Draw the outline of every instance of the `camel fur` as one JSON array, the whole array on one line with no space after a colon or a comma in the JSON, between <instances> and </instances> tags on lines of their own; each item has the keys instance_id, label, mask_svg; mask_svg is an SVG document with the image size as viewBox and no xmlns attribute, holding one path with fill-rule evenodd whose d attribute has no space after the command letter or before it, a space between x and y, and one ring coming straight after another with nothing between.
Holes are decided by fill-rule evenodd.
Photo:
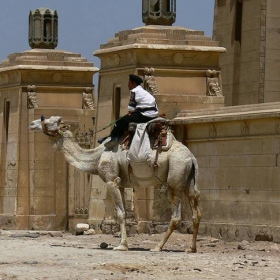
<instances>
[{"instance_id":1,"label":"camel fur","mask_svg":"<svg viewBox=\"0 0 280 280\"><path fill-rule=\"evenodd\" d=\"M185 195L188 199L192 213L193 225L193 235L190 250L185 250L193 253L197 251L196 242L200 220L202 216L198 204L200 193L198 187L198 165L195 158L188 148L178 141L173 137L172 145L170 149L159 154L158 158L156 171L149 163L139 164L130 163L134 174L129 174L126 155L128 150L123 149L120 144L110 149L105 148L104 145L110 138L94 149L84 149L80 147L69 130L63 128L62 123L62 118L58 116L53 116L48 119L42 119L35 120L30 124L29 129L41 131L47 135L55 146L63 153L67 162L78 169L91 174L98 175L106 184L114 202L118 222L120 226L120 244L113 250L128 250L127 234L125 224L125 211L120 190L120 188L130 187L138 187L134 185L131 186L130 177L134 178L134 183L141 180L149 181L151 186L161 185L165 185L171 190L172 212L171 220L168 229L163 238L151 251L161 251L164 245L181 220L181 205ZM152 150L152 158L155 158L156 151Z\"/></svg>"}]
</instances>

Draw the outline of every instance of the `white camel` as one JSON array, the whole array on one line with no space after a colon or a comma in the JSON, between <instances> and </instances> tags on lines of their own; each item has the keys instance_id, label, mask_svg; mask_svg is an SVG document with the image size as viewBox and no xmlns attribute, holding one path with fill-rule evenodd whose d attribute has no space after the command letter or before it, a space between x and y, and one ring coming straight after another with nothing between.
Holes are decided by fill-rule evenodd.
<instances>
[{"instance_id":1,"label":"white camel","mask_svg":"<svg viewBox=\"0 0 280 280\"><path fill-rule=\"evenodd\" d=\"M64 155L67 162L78 169L88 173L98 175L106 184L115 204L115 208L117 216L117 220L120 225L120 244L113 249L123 251L128 250L127 237L125 223L125 212L121 194L119 187L130 187L130 183L127 159L127 151L118 145L111 149L104 148L105 142L94 149L83 149L73 139L72 133L61 124L62 118L58 116L53 116L48 119L42 118L34 121L30 124L29 129L42 131L49 137L56 148L60 149ZM185 195L188 198L192 212L193 226L193 232L192 243L188 252L193 253L197 252L196 242L200 220L202 216L198 206L199 192L197 183L198 177L198 166L195 158L188 148L178 141L177 142L172 134L173 140L172 145L170 149L162 152L158 155L156 177L154 168L148 164L141 165L130 163L134 174L130 176L140 180L150 181L152 187L163 183L170 188L172 201L172 216L168 229L163 238L152 251L161 251L164 245L181 220L181 202ZM152 158L155 158L156 152L152 150Z\"/></svg>"}]
</instances>

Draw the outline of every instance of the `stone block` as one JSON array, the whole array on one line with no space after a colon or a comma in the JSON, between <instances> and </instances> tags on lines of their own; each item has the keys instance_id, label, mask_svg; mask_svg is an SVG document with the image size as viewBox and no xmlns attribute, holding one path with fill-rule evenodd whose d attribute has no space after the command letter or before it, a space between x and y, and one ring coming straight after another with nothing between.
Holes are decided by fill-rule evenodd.
<instances>
[{"instance_id":1,"label":"stone block","mask_svg":"<svg viewBox=\"0 0 280 280\"><path fill-rule=\"evenodd\" d=\"M276 165L276 160L275 155L251 155L249 156L250 160L250 166L254 166L271 167L275 167Z\"/></svg>"},{"instance_id":2,"label":"stone block","mask_svg":"<svg viewBox=\"0 0 280 280\"><path fill-rule=\"evenodd\" d=\"M232 155L227 156L220 156L217 158L218 166L228 167L247 166L251 163L250 158L250 157L243 155Z\"/></svg>"},{"instance_id":3,"label":"stone block","mask_svg":"<svg viewBox=\"0 0 280 280\"><path fill-rule=\"evenodd\" d=\"M216 208L215 207L213 201L207 200L201 200L200 204L200 208L203 216L202 221L206 222L213 222L214 216L213 214Z\"/></svg>"},{"instance_id":4,"label":"stone block","mask_svg":"<svg viewBox=\"0 0 280 280\"><path fill-rule=\"evenodd\" d=\"M95 188L94 186L91 190L91 194L90 192L91 198L99 199L103 200L101 199L106 199L107 195L107 187Z\"/></svg>"},{"instance_id":5,"label":"stone block","mask_svg":"<svg viewBox=\"0 0 280 280\"><path fill-rule=\"evenodd\" d=\"M10 117L9 122L9 134L18 134L19 130L20 123L19 121L19 117L17 116L13 116L15 117Z\"/></svg>"},{"instance_id":6,"label":"stone block","mask_svg":"<svg viewBox=\"0 0 280 280\"><path fill-rule=\"evenodd\" d=\"M248 208L248 204L249 203L236 200L237 201L232 201L228 203L227 207L228 211L228 222L232 224L237 223L243 223L244 219L247 219L246 214L248 215L247 211L246 211Z\"/></svg>"},{"instance_id":7,"label":"stone block","mask_svg":"<svg viewBox=\"0 0 280 280\"><path fill-rule=\"evenodd\" d=\"M101 220L105 218L105 205L103 200L91 198L90 200L89 209L89 218L94 217L94 219Z\"/></svg>"},{"instance_id":8,"label":"stone block","mask_svg":"<svg viewBox=\"0 0 280 280\"><path fill-rule=\"evenodd\" d=\"M35 161L39 160L39 161L44 159L44 161L52 161L54 156L54 154L52 150L50 150L51 148L49 143L41 143L37 145L36 146L34 156Z\"/></svg>"},{"instance_id":9,"label":"stone block","mask_svg":"<svg viewBox=\"0 0 280 280\"><path fill-rule=\"evenodd\" d=\"M51 178L52 178L51 174L52 174L51 170L36 170L35 172L34 170L33 178L34 190L40 188L46 188L46 187L50 189L50 191L55 189L52 183L50 182L52 182ZM46 178L49 178L50 181L46 181ZM53 187L51 187L52 185Z\"/></svg>"},{"instance_id":10,"label":"stone block","mask_svg":"<svg viewBox=\"0 0 280 280\"><path fill-rule=\"evenodd\" d=\"M214 170L213 168L207 167L201 167L199 164L199 173L202 174L203 174L203 176L199 176L199 187L201 188L205 188L207 189L213 187L215 184L215 179L214 174L215 176Z\"/></svg>"},{"instance_id":11,"label":"stone block","mask_svg":"<svg viewBox=\"0 0 280 280\"><path fill-rule=\"evenodd\" d=\"M257 139L252 139L245 142L246 148L246 154L251 155L249 154L254 155L263 154L263 139L259 139L261 138Z\"/></svg>"},{"instance_id":12,"label":"stone block","mask_svg":"<svg viewBox=\"0 0 280 280\"><path fill-rule=\"evenodd\" d=\"M17 214L20 215L28 215L29 213L29 197L27 196L23 197L18 197L17 200Z\"/></svg>"},{"instance_id":13,"label":"stone block","mask_svg":"<svg viewBox=\"0 0 280 280\"><path fill-rule=\"evenodd\" d=\"M243 184L242 178L241 176L242 172L242 168L238 167L231 167L226 169L226 174L225 174L227 179L226 180L226 187L232 189L240 189Z\"/></svg>"},{"instance_id":14,"label":"stone block","mask_svg":"<svg viewBox=\"0 0 280 280\"><path fill-rule=\"evenodd\" d=\"M15 216L10 214L6 214L8 213L6 210L5 214L0 215L0 226L2 230L9 229L15 229L16 225Z\"/></svg>"},{"instance_id":15,"label":"stone block","mask_svg":"<svg viewBox=\"0 0 280 280\"><path fill-rule=\"evenodd\" d=\"M75 228L76 234L80 234L89 229L89 224L83 223L80 223L76 224Z\"/></svg>"},{"instance_id":16,"label":"stone block","mask_svg":"<svg viewBox=\"0 0 280 280\"><path fill-rule=\"evenodd\" d=\"M228 155L228 148L229 150L228 145L229 141L214 141L213 144L213 155L217 156L220 155Z\"/></svg>"},{"instance_id":17,"label":"stone block","mask_svg":"<svg viewBox=\"0 0 280 280\"><path fill-rule=\"evenodd\" d=\"M33 192L33 195L36 197L53 197L55 196L55 192L54 188L49 188L48 186L46 187L36 187Z\"/></svg>"},{"instance_id":18,"label":"stone block","mask_svg":"<svg viewBox=\"0 0 280 280\"><path fill-rule=\"evenodd\" d=\"M6 147L7 149L7 156L6 161L8 165L8 169L16 165L14 164L18 164L18 144L16 143L8 143ZM13 165L10 165L11 164Z\"/></svg>"},{"instance_id":19,"label":"stone block","mask_svg":"<svg viewBox=\"0 0 280 280\"><path fill-rule=\"evenodd\" d=\"M147 209L146 200L138 200L140 199L136 200L134 204L135 208L135 215L137 220L140 221L146 221L148 220L147 215L148 217Z\"/></svg>"},{"instance_id":20,"label":"stone block","mask_svg":"<svg viewBox=\"0 0 280 280\"><path fill-rule=\"evenodd\" d=\"M250 201L253 202L264 202L264 199L262 198L266 197L265 202L266 203L270 204L271 203L276 203L280 201L280 194L279 190L270 190L270 191L262 189L263 190L256 190L250 191L247 197L249 197ZM267 209L266 213L268 212L271 214ZM268 208L269 210L269 207Z\"/></svg>"},{"instance_id":21,"label":"stone block","mask_svg":"<svg viewBox=\"0 0 280 280\"><path fill-rule=\"evenodd\" d=\"M241 174L244 183L244 187L250 190L258 190L262 188L262 183L264 171L267 168L255 167L249 167L249 166L242 169L242 176Z\"/></svg>"},{"instance_id":22,"label":"stone block","mask_svg":"<svg viewBox=\"0 0 280 280\"><path fill-rule=\"evenodd\" d=\"M34 230L53 230L55 229L54 225L55 215L41 215L37 214L35 215L30 215L29 218L29 228L33 229Z\"/></svg>"},{"instance_id":23,"label":"stone block","mask_svg":"<svg viewBox=\"0 0 280 280\"><path fill-rule=\"evenodd\" d=\"M198 143L198 147L197 156L206 156L213 155L214 143L209 141L210 142L206 141L208 142L202 142Z\"/></svg>"},{"instance_id":24,"label":"stone block","mask_svg":"<svg viewBox=\"0 0 280 280\"><path fill-rule=\"evenodd\" d=\"M28 230L29 228L29 218L27 214L25 215L24 215L20 213L18 213L18 214L15 218L15 228L17 229Z\"/></svg>"},{"instance_id":25,"label":"stone block","mask_svg":"<svg viewBox=\"0 0 280 280\"><path fill-rule=\"evenodd\" d=\"M280 171L279 166L275 167L264 167L259 169L259 172L261 176L261 189L269 191L270 190L275 190L273 191L279 190L280 173L278 172Z\"/></svg>"},{"instance_id":26,"label":"stone block","mask_svg":"<svg viewBox=\"0 0 280 280\"><path fill-rule=\"evenodd\" d=\"M217 156L210 156L209 159L209 167L214 168L212 167L217 167Z\"/></svg>"},{"instance_id":27,"label":"stone block","mask_svg":"<svg viewBox=\"0 0 280 280\"><path fill-rule=\"evenodd\" d=\"M28 197L29 195L29 188L27 187L18 187L17 196L20 197Z\"/></svg>"},{"instance_id":28,"label":"stone block","mask_svg":"<svg viewBox=\"0 0 280 280\"><path fill-rule=\"evenodd\" d=\"M266 102L278 102L279 100L279 95L277 90L268 90L264 93L266 94L265 97ZM267 82L268 87L269 86L269 82ZM277 84L277 88L279 87ZM276 88L276 85L272 85L275 86Z\"/></svg>"},{"instance_id":29,"label":"stone block","mask_svg":"<svg viewBox=\"0 0 280 280\"><path fill-rule=\"evenodd\" d=\"M210 164L210 157L208 156L196 156L197 161L199 166L199 168L209 168Z\"/></svg>"},{"instance_id":30,"label":"stone block","mask_svg":"<svg viewBox=\"0 0 280 280\"><path fill-rule=\"evenodd\" d=\"M33 197L30 199L31 203L31 214L40 216L41 215L49 215L54 212L54 197L46 197L42 196L44 197Z\"/></svg>"},{"instance_id":31,"label":"stone block","mask_svg":"<svg viewBox=\"0 0 280 280\"><path fill-rule=\"evenodd\" d=\"M199 123L201 124L192 125L188 125L187 128L188 139L189 141L193 139L200 139L207 138L207 141L209 137L209 133L210 129L208 124ZM198 146L199 148L199 145Z\"/></svg>"},{"instance_id":32,"label":"stone block","mask_svg":"<svg viewBox=\"0 0 280 280\"><path fill-rule=\"evenodd\" d=\"M231 155L241 155L246 154L246 143L250 140L240 140L236 141L228 141L228 154Z\"/></svg>"},{"instance_id":33,"label":"stone block","mask_svg":"<svg viewBox=\"0 0 280 280\"><path fill-rule=\"evenodd\" d=\"M15 212L16 198L15 196L11 197L3 197L3 213L8 214L13 213Z\"/></svg>"},{"instance_id":34,"label":"stone block","mask_svg":"<svg viewBox=\"0 0 280 280\"><path fill-rule=\"evenodd\" d=\"M139 200L143 200L147 199L146 188L147 187L137 187L135 190L135 199Z\"/></svg>"},{"instance_id":35,"label":"stone block","mask_svg":"<svg viewBox=\"0 0 280 280\"><path fill-rule=\"evenodd\" d=\"M275 131L276 125L275 120L271 119L268 120L262 119L256 122L252 122L250 126L250 134L253 135L261 135L259 134L270 135L275 133Z\"/></svg>"}]
</instances>

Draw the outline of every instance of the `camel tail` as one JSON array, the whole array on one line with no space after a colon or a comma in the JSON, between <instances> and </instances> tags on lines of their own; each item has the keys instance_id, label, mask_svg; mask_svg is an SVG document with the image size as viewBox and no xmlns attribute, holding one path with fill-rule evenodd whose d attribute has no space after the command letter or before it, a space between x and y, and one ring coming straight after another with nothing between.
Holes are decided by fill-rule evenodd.
<instances>
[{"instance_id":1,"label":"camel tail","mask_svg":"<svg viewBox=\"0 0 280 280\"><path fill-rule=\"evenodd\" d=\"M200 192L198 186L198 164L196 159L192 154L192 170L190 178L191 181L193 178L194 184L193 190L194 192L194 197L197 199L199 199L200 195Z\"/></svg>"}]
</instances>

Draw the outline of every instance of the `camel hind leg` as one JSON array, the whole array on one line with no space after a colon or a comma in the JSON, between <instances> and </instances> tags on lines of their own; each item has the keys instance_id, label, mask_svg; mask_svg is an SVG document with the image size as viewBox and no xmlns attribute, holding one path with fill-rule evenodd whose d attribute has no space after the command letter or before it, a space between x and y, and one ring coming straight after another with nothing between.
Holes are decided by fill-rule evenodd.
<instances>
[{"instance_id":1,"label":"camel hind leg","mask_svg":"<svg viewBox=\"0 0 280 280\"><path fill-rule=\"evenodd\" d=\"M187 193L186 194L189 200L190 207L192 212L193 226L193 231L192 244L190 248L191 249L187 249L186 252L191 253L196 253L197 251L196 245L198 232L200 221L202 217L201 211L198 206L199 197L199 193L194 193L190 195L191 194Z\"/></svg>"},{"instance_id":2,"label":"camel hind leg","mask_svg":"<svg viewBox=\"0 0 280 280\"><path fill-rule=\"evenodd\" d=\"M182 217L181 214L181 202L182 194L176 190L172 190L172 215L170 223L168 229L163 238L155 248L151 249L152 252L157 252L161 251L163 247L172 233L177 227L178 223L181 222Z\"/></svg>"}]
</instances>

